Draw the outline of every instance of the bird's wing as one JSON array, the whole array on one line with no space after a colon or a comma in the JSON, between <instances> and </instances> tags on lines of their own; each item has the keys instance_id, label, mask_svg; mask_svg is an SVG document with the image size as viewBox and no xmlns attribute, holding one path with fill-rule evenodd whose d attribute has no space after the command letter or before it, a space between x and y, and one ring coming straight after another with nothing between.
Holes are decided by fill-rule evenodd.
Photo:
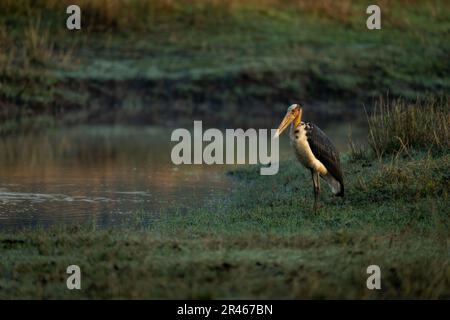
<instances>
[{"instance_id":1,"label":"bird's wing","mask_svg":"<svg viewBox=\"0 0 450 320\"><path fill-rule=\"evenodd\" d=\"M309 122L306 127L306 133L308 142L311 150L316 158L323 164L331 175L343 186L343 177L340 162L339 152L331 141L321 129L317 126Z\"/></svg>"}]
</instances>

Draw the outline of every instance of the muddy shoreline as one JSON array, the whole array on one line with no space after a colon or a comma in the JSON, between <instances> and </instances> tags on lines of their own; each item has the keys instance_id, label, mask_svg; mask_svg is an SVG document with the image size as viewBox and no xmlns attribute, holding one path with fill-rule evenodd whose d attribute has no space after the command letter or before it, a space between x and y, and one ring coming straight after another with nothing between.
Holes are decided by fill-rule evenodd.
<instances>
[{"instance_id":1,"label":"muddy shoreline","mask_svg":"<svg viewBox=\"0 0 450 320\"><path fill-rule=\"evenodd\" d=\"M206 125L224 127L267 127L282 114L287 106L293 103L302 103L308 110L309 121L332 121L361 119L364 115L363 104L374 100L373 98L351 97L348 93L329 90L318 91L317 94L300 89L286 88L279 84L274 75L252 76L244 74L238 77L208 78L195 80L191 79L161 80L137 79L116 80L76 79L65 79L57 82L47 89L52 93L47 100L39 99L24 99L24 92L29 91L28 84L14 96L0 100L0 123L12 121L17 123L17 128L28 129L38 129L39 121L33 122L33 118L48 118L45 122L60 126L76 125L81 123L90 124L118 124L175 126L188 124L195 120L202 120ZM304 86L305 80L298 79L299 88Z\"/></svg>"}]
</instances>

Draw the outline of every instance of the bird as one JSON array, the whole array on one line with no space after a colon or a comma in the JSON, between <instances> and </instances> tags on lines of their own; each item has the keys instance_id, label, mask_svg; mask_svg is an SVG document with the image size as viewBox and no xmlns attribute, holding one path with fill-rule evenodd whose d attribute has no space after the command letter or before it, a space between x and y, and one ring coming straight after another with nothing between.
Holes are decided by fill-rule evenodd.
<instances>
[{"instance_id":1,"label":"bird","mask_svg":"<svg viewBox=\"0 0 450 320\"><path fill-rule=\"evenodd\" d=\"M339 152L328 136L316 125L310 122L302 122L303 107L298 104L292 104L287 110L286 114L275 133L273 138L278 138L285 129L290 125L290 134L289 132L290 143L294 150L297 159L303 166L311 171L313 185L314 199L313 211L316 212L318 208L321 189L320 184L320 178L323 178L331 188L332 193L336 196L340 197L344 197L344 184Z\"/></svg>"}]
</instances>

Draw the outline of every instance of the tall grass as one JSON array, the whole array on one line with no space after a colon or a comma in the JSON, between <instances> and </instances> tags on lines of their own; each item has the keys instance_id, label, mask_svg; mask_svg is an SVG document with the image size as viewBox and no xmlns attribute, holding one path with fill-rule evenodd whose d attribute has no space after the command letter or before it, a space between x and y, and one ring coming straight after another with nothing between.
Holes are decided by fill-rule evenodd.
<instances>
[{"instance_id":1,"label":"tall grass","mask_svg":"<svg viewBox=\"0 0 450 320\"><path fill-rule=\"evenodd\" d=\"M272 10L281 8L305 13L311 16L322 17L346 24L364 15L368 2L364 0L357 1L343 0L338 1L332 0L199 0L97 0L79 0L75 2L70 0L1 0L0 5L0 12L11 17L31 15L38 13L45 15L54 26L62 26L66 16L65 11L66 7L75 3L82 8L83 26L96 30L115 29L121 28L147 30L153 28L163 22L188 22L190 26L213 25L221 22L236 14L241 10L249 9L271 14ZM413 0L392 1L384 0L379 0L378 4L383 7L383 14L387 21L398 20L398 16L392 19L391 12L399 7L405 6L418 5L421 1ZM445 1L432 1L422 8L429 14L437 16L443 11L441 7L445 5Z\"/></svg>"},{"instance_id":2,"label":"tall grass","mask_svg":"<svg viewBox=\"0 0 450 320\"><path fill-rule=\"evenodd\" d=\"M369 134L369 145L377 157L381 157L388 154L396 154L413 150L421 150L441 153L450 150L450 98L442 98L440 99L433 99L423 102L417 102L413 104L407 103L401 100L394 100L390 102L382 99L377 103L372 114L368 116Z\"/></svg>"},{"instance_id":3,"label":"tall grass","mask_svg":"<svg viewBox=\"0 0 450 320\"><path fill-rule=\"evenodd\" d=\"M54 43L51 41L50 30L41 27L41 19L39 18L35 21L31 21L25 30L24 35L23 41L23 45L25 50L26 61L37 63L43 63L52 57L54 53Z\"/></svg>"}]
</instances>

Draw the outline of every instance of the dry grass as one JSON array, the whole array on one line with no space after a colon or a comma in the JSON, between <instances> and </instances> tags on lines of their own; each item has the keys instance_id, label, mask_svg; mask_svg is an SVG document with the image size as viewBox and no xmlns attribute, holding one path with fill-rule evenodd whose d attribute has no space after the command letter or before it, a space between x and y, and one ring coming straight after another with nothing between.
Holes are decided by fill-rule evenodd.
<instances>
[{"instance_id":1,"label":"dry grass","mask_svg":"<svg viewBox=\"0 0 450 320\"><path fill-rule=\"evenodd\" d=\"M50 31L49 29L45 29L41 27L41 19L39 18L35 21L31 21L25 30L24 34L23 45L26 58L25 61L36 63L44 63L50 59L54 54L54 42L51 40Z\"/></svg>"},{"instance_id":2,"label":"dry grass","mask_svg":"<svg viewBox=\"0 0 450 320\"><path fill-rule=\"evenodd\" d=\"M427 100L426 102L417 102L413 104L408 104L401 100L395 100L390 102L382 99L377 103L373 112L368 118L369 130L369 145L377 157L381 157L387 154L400 154L408 151L412 149L429 151L434 152L443 152L450 149L450 113L449 98Z\"/></svg>"},{"instance_id":3,"label":"dry grass","mask_svg":"<svg viewBox=\"0 0 450 320\"><path fill-rule=\"evenodd\" d=\"M55 36L54 32L43 23L44 19L38 15L25 24L23 29L17 31L12 27L0 23L0 75L6 75L11 74L27 76L32 69L38 67L44 67L39 69L40 74L49 64L54 64L67 65L73 61L73 53L76 46L75 40L63 46L58 46L57 43L59 38Z\"/></svg>"},{"instance_id":4,"label":"dry grass","mask_svg":"<svg viewBox=\"0 0 450 320\"><path fill-rule=\"evenodd\" d=\"M255 11L260 12L275 19L280 16L278 12L296 12L306 14L311 17L333 20L346 25L365 17L366 1L300 0L192 0L188 2L181 0L79 0L75 2L82 9L82 26L87 32L82 33L84 37L88 37L91 32L117 31L127 33L138 30L143 31L153 31L158 30L165 32L169 29L173 34L176 29L175 24L180 28L185 27L203 29L209 29L220 24L231 24L236 22L233 18L241 15L243 11ZM48 61L50 57L55 58L56 44L67 36L65 30L66 8L74 2L70 0L41 0L37 1L19 0L1 0L0 5L0 11L2 15L15 23L7 23L0 16L0 62L4 66L8 53L16 47L21 49L16 40L21 38L25 51L26 61ZM378 4L383 7L383 21L391 21L394 25L402 21L402 16L409 13L401 6L410 6L417 2L413 0L404 0L396 2L385 0L381 0ZM420 7L435 19L439 19L440 12L445 12L442 6L446 6L444 2L434 1ZM399 14L392 15L396 8ZM68 53L63 53L66 60ZM18 59L17 55L14 60Z\"/></svg>"},{"instance_id":5,"label":"dry grass","mask_svg":"<svg viewBox=\"0 0 450 320\"><path fill-rule=\"evenodd\" d=\"M269 13L273 10L282 8L300 11L309 15L335 20L344 23L348 23L365 15L365 8L370 4L366 1L334 0L198 0L185 1L181 0L99 0L94 1L86 0L79 0L75 3L82 8L83 20L83 26L97 30L123 28L147 30L154 27L163 21L172 20L187 19L193 25L217 23L224 20L242 10L250 9ZM18 0L3 0L0 4L0 9L4 14L15 15L30 15L37 12L56 13L61 12L64 19L65 15L65 8L74 3L70 0L42 0L38 1ZM416 5L420 2L413 0L407 0L397 1L381 0L377 2L383 9L383 17L395 24L399 21L399 17L392 18L392 11L403 6ZM428 13L436 17L442 12L441 6L446 2L434 1L426 4L424 8Z\"/></svg>"}]
</instances>

